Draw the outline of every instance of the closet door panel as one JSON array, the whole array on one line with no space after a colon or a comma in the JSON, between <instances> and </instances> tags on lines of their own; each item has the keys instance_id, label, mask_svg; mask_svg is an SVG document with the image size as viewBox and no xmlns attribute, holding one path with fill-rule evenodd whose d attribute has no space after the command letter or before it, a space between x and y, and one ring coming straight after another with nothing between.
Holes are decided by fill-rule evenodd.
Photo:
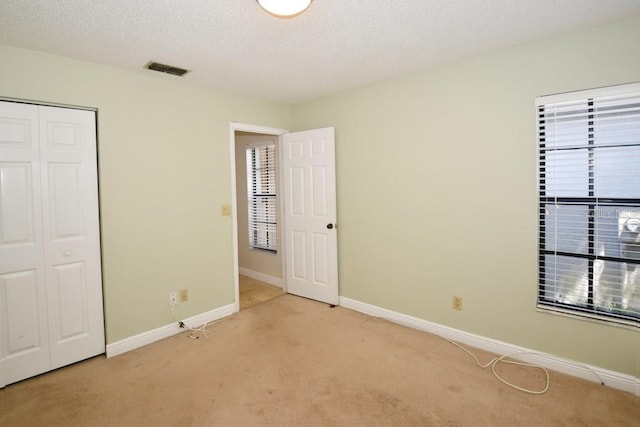
<instances>
[{"instance_id":1,"label":"closet door panel","mask_svg":"<svg viewBox=\"0 0 640 427\"><path fill-rule=\"evenodd\" d=\"M9 102L0 102L0 340L0 386L42 373L50 369L48 321L46 313L47 292L46 287L42 219L42 188L40 184L38 110L36 106Z\"/></svg>"},{"instance_id":2,"label":"closet door panel","mask_svg":"<svg viewBox=\"0 0 640 427\"><path fill-rule=\"evenodd\" d=\"M4 350L5 379L7 384L48 371L50 367L49 354L49 347L46 334L42 330L46 325L46 317L42 311L44 305L42 301L38 273L35 269L0 275L0 291L3 295L2 299Z\"/></svg>"},{"instance_id":3,"label":"closet door panel","mask_svg":"<svg viewBox=\"0 0 640 427\"><path fill-rule=\"evenodd\" d=\"M0 387L105 352L103 317L98 202L95 112L90 111L0 101L0 237Z\"/></svg>"},{"instance_id":4,"label":"closet door panel","mask_svg":"<svg viewBox=\"0 0 640 427\"><path fill-rule=\"evenodd\" d=\"M99 231L95 112L47 107L40 107L41 168L43 188L48 189L43 194L43 203L47 213L44 218L44 241L48 291L48 304L52 367L56 368L103 353L105 349L103 318Z\"/></svg>"},{"instance_id":5,"label":"closet door panel","mask_svg":"<svg viewBox=\"0 0 640 427\"><path fill-rule=\"evenodd\" d=\"M53 297L59 309L55 311L59 317L58 322L56 322L59 326L58 336L61 341L76 339L85 336L90 333L90 328L88 322L88 314L87 287L85 266L84 262L71 263L53 266L54 276L54 281L50 286L57 293Z\"/></svg>"}]
</instances>

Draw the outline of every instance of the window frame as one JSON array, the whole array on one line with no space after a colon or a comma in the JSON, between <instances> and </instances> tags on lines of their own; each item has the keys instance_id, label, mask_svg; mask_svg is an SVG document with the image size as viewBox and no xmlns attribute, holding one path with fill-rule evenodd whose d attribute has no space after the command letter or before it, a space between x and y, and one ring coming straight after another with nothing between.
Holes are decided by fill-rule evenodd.
<instances>
[{"instance_id":1,"label":"window frame","mask_svg":"<svg viewBox=\"0 0 640 427\"><path fill-rule=\"evenodd\" d=\"M640 326L640 312L628 307L617 311L596 305L594 298L600 278L595 271L597 263L612 262L635 266L634 269L640 269L640 259L618 256L597 254L596 240L605 238L597 235L600 226L598 216L603 208L615 208L640 209L640 194L631 198L623 197L600 197L594 185L597 180L596 173L601 169L594 159L595 151L618 146L614 144L601 144L596 141L595 130L597 115L594 109L595 104L605 98L628 95L640 95L640 82L622 85L540 97L536 98L537 161L538 247L537 304L538 309L555 311L617 323L636 326ZM587 253L558 251L558 242L554 240L553 249L547 248L547 240L546 219L549 215L547 210L550 205L557 206L581 206L587 217ZM547 256L553 256L553 264L559 261L558 256L574 260L581 259L587 261L587 301L585 305L581 305L550 299L546 288L548 284L546 276ZM547 117L546 108L574 101L587 101L586 140L575 146L562 147L557 139L553 148L547 147ZM558 186L563 183L562 179L557 179L552 186L547 178L551 173L547 168L550 154L565 150L586 150L588 162L587 169L587 197L582 197L558 195ZM640 140L635 140L631 143L621 144L625 147L640 147ZM546 194L548 186L552 189L555 195ZM571 230L567 228L560 230L570 235ZM558 210L553 224L557 225ZM634 294L640 290L634 287ZM635 125L635 118L630 121ZM553 232L558 233L557 226ZM558 175L557 169L553 172Z\"/></svg>"},{"instance_id":2,"label":"window frame","mask_svg":"<svg viewBox=\"0 0 640 427\"><path fill-rule=\"evenodd\" d=\"M276 254L278 250L278 212L277 145L273 140L246 145L245 152L247 187L247 227L249 248ZM262 166L257 165L257 150L264 150L266 164ZM268 204L262 214L263 219L258 219L261 215L256 207L261 201ZM264 185L259 185L258 178L261 172L267 172L263 175ZM267 187L272 191L264 192L258 191L258 186ZM272 150L270 154L266 152Z\"/></svg>"}]
</instances>

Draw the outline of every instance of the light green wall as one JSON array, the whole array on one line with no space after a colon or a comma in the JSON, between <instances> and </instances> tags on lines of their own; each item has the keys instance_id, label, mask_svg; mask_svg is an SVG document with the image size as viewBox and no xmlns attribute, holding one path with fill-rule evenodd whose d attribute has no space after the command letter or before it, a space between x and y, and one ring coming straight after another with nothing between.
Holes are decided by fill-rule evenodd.
<instances>
[{"instance_id":1,"label":"light green wall","mask_svg":"<svg viewBox=\"0 0 640 427\"><path fill-rule=\"evenodd\" d=\"M340 294L355 299L474 333L640 377L640 334L634 330L536 312L536 164L534 98L540 95L640 80L640 16L614 23L472 58L293 106L271 103L192 85L165 76L158 77L0 45L0 96L98 108L102 228L107 342L111 343L171 323L167 292L188 287L191 301L178 307L178 316L189 317L233 302L231 218L221 216L220 206L231 202L228 122L233 121L273 127L303 129L336 126L337 150ZM453 294L464 297L464 311L450 309Z\"/></svg>"},{"instance_id":2,"label":"light green wall","mask_svg":"<svg viewBox=\"0 0 640 427\"><path fill-rule=\"evenodd\" d=\"M98 108L99 167L106 331L108 344L173 322L168 303L168 292L188 287L190 301L177 306L176 314L182 319L233 303L233 279L231 218L221 216L221 205L231 203L229 136L229 122L234 121L285 128L290 124L290 106L260 101L185 83L174 77L132 72L67 58L4 46L0 46L0 96Z\"/></svg>"},{"instance_id":3,"label":"light green wall","mask_svg":"<svg viewBox=\"0 0 640 427\"><path fill-rule=\"evenodd\" d=\"M295 106L292 110L294 130L332 126L336 128L340 288L340 295L455 328L640 377L640 336L637 330L536 312L537 239L536 194L536 139L534 100L536 96L640 80L640 16L615 23L474 57L421 72L354 89ZM464 311L451 310L453 294L464 297Z\"/></svg>"}]
</instances>

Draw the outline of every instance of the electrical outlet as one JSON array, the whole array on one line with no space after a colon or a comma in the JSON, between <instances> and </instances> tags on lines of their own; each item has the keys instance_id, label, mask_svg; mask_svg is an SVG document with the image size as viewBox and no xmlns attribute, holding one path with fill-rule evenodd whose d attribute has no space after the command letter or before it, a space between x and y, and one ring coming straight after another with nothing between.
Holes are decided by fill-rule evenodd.
<instances>
[{"instance_id":1,"label":"electrical outlet","mask_svg":"<svg viewBox=\"0 0 640 427\"><path fill-rule=\"evenodd\" d=\"M188 289L184 288L186 289L181 289L179 295L179 301L182 302L187 302L188 300Z\"/></svg>"},{"instance_id":2,"label":"electrical outlet","mask_svg":"<svg viewBox=\"0 0 640 427\"><path fill-rule=\"evenodd\" d=\"M452 307L453 309L462 311L463 306L463 298L458 296L453 296Z\"/></svg>"},{"instance_id":3,"label":"electrical outlet","mask_svg":"<svg viewBox=\"0 0 640 427\"><path fill-rule=\"evenodd\" d=\"M178 293L176 292L170 292L169 295L169 305L172 306L176 305L178 302Z\"/></svg>"}]
</instances>

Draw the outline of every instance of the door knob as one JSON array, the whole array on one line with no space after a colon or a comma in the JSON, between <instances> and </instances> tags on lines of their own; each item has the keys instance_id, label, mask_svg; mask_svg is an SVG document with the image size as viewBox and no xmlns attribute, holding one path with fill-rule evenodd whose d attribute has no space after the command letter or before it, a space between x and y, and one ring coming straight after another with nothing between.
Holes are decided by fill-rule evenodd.
<instances>
[{"instance_id":1,"label":"door knob","mask_svg":"<svg viewBox=\"0 0 640 427\"><path fill-rule=\"evenodd\" d=\"M333 224L330 223L326 225L327 229L333 229L334 225L333 227Z\"/></svg>"}]
</instances>

